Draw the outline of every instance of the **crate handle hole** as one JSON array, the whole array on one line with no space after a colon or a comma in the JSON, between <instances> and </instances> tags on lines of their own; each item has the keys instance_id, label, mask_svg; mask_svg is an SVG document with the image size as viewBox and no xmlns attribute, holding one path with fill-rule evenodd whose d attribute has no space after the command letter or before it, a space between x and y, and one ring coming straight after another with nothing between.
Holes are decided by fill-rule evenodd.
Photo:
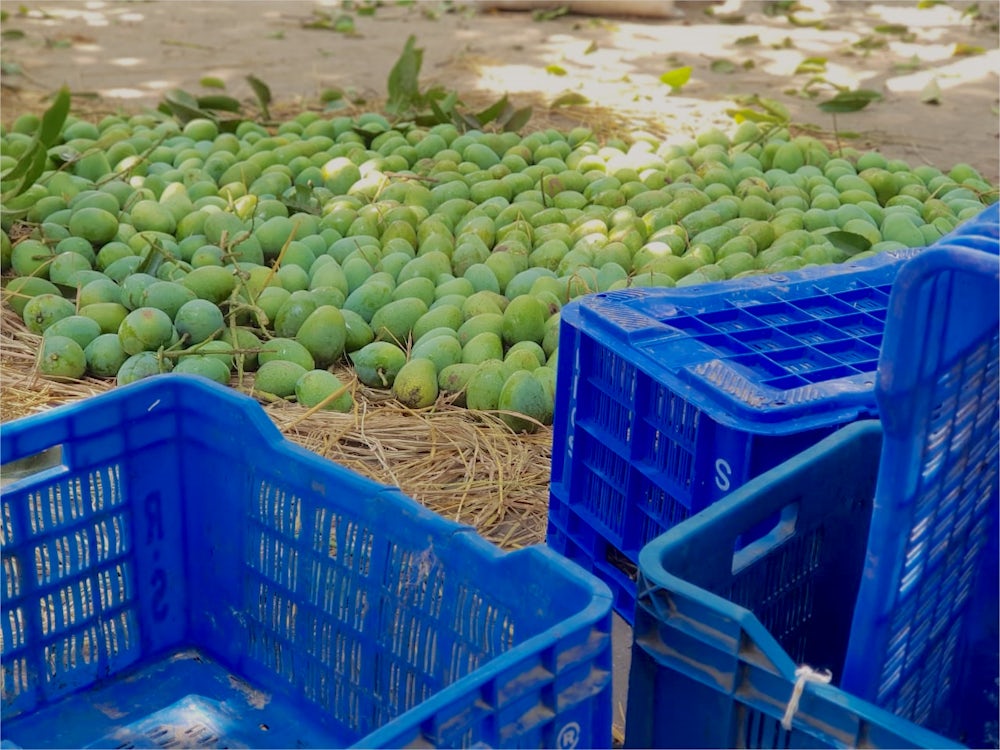
<instances>
[{"instance_id":1,"label":"crate handle hole","mask_svg":"<svg viewBox=\"0 0 1000 750\"><path fill-rule=\"evenodd\" d=\"M785 506L780 512L743 533L735 540L732 561L732 574L735 575L767 556L794 535L800 505L796 502Z\"/></svg>"},{"instance_id":2,"label":"crate handle hole","mask_svg":"<svg viewBox=\"0 0 1000 750\"><path fill-rule=\"evenodd\" d=\"M0 465L0 485L5 485L39 474L56 467L66 468L63 462L63 446L59 444L35 453Z\"/></svg>"},{"instance_id":3,"label":"crate handle hole","mask_svg":"<svg viewBox=\"0 0 1000 750\"><path fill-rule=\"evenodd\" d=\"M265 723L260 723L259 726L260 730L265 732L269 731L269 726Z\"/></svg>"}]
</instances>

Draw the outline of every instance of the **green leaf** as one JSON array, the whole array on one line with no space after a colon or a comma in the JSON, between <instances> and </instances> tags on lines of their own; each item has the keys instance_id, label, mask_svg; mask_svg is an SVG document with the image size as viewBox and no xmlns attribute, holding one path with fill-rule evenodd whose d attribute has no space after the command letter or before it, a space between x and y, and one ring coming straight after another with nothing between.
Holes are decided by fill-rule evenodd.
<instances>
[{"instance_id":1,"label":"green leaf","mask_svg":"<svg viewBox=\"0 0 1000 750\"><path fill-rule=\"evenodd\" d=\"M886 47L888 43L885 39L877 38L870 36L865 36L860 39L851 46L865 50L869 50L878 49Z\"/></svg>"},{"instance_id":2,"label":"green leaf","mask_svg":"<svg viewBox=\"0 0 1000 750\"><path fill-rule=\"evenodd\" d=\"M946 0L919 0L917 4L917 9L928 9L946 3Z\"/></svg>"},{"instance_id":3,"label":"green leaf","mask_svg":"<svg viewBox=\"0 0 1000 750\"><path fill-rule=\"evenodd\" d=\"M584 50L584 54L592 54L598 50L598 46L596 41L591 41L587 48Z\"/></svg>"},{"instance_id":4,"label":"green leaf","mask_svg":"<svg viewBox=\"0 0 1000 750\"><path fill-rule=\"evenodd\" d=\"M481 129L481 123L472 115L466 114L454 109L452 113L452 119L455 125L461 129L466 130L472 129L477 130Z\"/></svg>"},{"instance_id":5,"label":"green leaf","mask_svg":"<svg viewBox=\"0 0 1000 750\"><path fill-rule=\"evenodd\" d=\"M777 117L784 122L790 121L790 114L788 110L784 105L777 101L769 98L759 97L754 96L756 103L768 113Z\"/></svg>"},{"instance_id":6,"label":"green leaf","mask_svg":"<svg viewBox=\"0 0 1000 750\"><path fill-rule=\"evenodd\" d=\"M64 86L57 93L53 102L43 115L40 125L38 137L42 145L47 149L56 144L69 112L71 97L68 87Z\"/></svg>"},{"instance_id":7,"label":"green leaf","mask_svg":"<svg viewBox=\"0 0 1000 750\"><path fill-rule=\"evenodd\" d=\"M924 87L921 92L920 102L928 104L936 105L940 104L941 96L941 91L938 83L936 79L931 79Z\"/></svg>"},{"instance_id":8,"label":"green leaf","mask_svg":"<svg viewBox=\"0 0 1000 750\"><path fill-rule=\"evenodd\" d=\"M270 88L264 82L253 75L247 75L246 80L251 87L258 101L262 114L265 119L269 120L270 116L268 107L272 100Z\"/></svg>"},{"instance_id":9,"label":"green leaf","mask_svg":"<svg viewBox=\"0 0 1000 750\"><path fill-rule=\"evenodd\" d=\"M356 28L354 20L352 16L346 14L342 14L333 22L333 30L340 33L351 34L355 32Z\"/></svg>"},{"instance_id":10,"label":"green leaf","mask_svg":"<svg viewBox=\"0 0 1000 750\"><path fill-rule=\"evenodd\" d=\"M836 131L836 135L840 138L845 139L849 139L854 140L862 137L862 134L856 131L842 131Z\"/></svg>"},{"instance_id":11,"label":"green leaf","mask_svg":"<svg viewBox=\"0 0 1000 750\"><path fill-rule=\"evenodd\" d=\"M21 39L25 37L25 33L21 30L17 29L8 29L0 32L0 38L7 40L14 40Z\"/></svg>"},{"instance_id":12,"label":"green leaf","mask_svg":"<svg viewBox=\"0 0 1000 750\"><path fill-rule=\"evenodd\" d=\"M532 12L532 19L537 22L553 20L561 16L568 14L569 10L568 6L560 6L553 9L540 9Z\"/></svg>"},{"instance_id":13,"label":"green leaf","mask_svg":"<svg viewBox=\"0 0 1000 750\"><path fill-rule=\"evenodd\" d=\"M590 100L585 96L577 92L566 92L556 97L550 104L551 107L556 107L582 105L590 104Z\"/></svg>"},{"instance_id":14,"label":"green leaf","mask_svg":"<svg viewBox=\"0 0 1000 750\"><path fill-rule=\"evenodd\" d=\"M788 21L794 26L799 27L811 27L822 28L824 27L824 23L822 19L804 19L798 16L793 13L789 13L787 16Z\"/></svg>"},{"instance_id":15,"label":"green leaf","mask_svg":"<svg viewBox=\"0 0 1000 750\"><path fill-rule=\"evenodd\" d=\"M741 67L746 70L750 70L756 67L755 61L751 59L747 59L742 63Z\"/></svg>"},{"instance_id":16,"label":"green leaf","mask_svg":"<svg viewBox=\"0 0 1000 750\"><path fill-rule=\"evenodd\" d=\"M851 255L866 251L871 248L871 243L867 238L862 235L842 230L836 230L823 234L823 237L833 244L836 248L845 252Z\"/></svg>"},{"instance_id":17,"label":"green leaf","mask_svg":"<svg viewBox=\"0 0 1000 750\"><path fill-rule=\"evenodd\" d=\"M28 188L32 186L44 172L47 159L47 152L45 148L35 148L30 153L31 156L28 167L24 174L17 193L22 193Z\"/></svg>"},{"instance_id":18,"label":"green leaf","mask_svg":"<svg viewBox=\"0 0 1000 750\"><path fill-rule=\"evenodd\" d=\"M343 100L345 95L342 89L336 88L329 88L323 90L320 95L320 99L322 102L329 103L334 101Z\"/></svg>"},{"instance_id":19,"label":"green leaf","mask_svg":"<svg viewBox=\"0 0 1000 750\"><path fill-rule=\"evenodd\" d=\"M483 125L493 121L500 117L509 106L508 97L505 95L491 105L480 112L477 113L473 116Z\"/></svg>"},{"instance_id":20,"label":"green leaf","mask_svg":"<svg viewBox=\"0 0 1000 750\"><path fill-rule=\"evenodd\" d=\"M756 45L760 43L760 39L758 35L754 34L752 35L744 36L736 39L734 43L737 46L747 46Z\"/></svg>"},{"instance_id":21,"label":"green leaf","mask_svg":"<svg viewBox=\"0 0 1000 750\"><path fill-rule=\"evenodd\" d=\"M509 132L515 132L520 130L530 121L532 114L532 108L529 106L513 111L502 123L503 130Z\"/></svg>"},{"instance_id":22,"label":"green leaf","mask_svg":"<svg viewBox=\"0 0 1000 750\"><path fill-rule=\"evenodd\" d=\"M882 95L875 91L861 89L852 91L846 91L839 93L831 99L818 105L821 110L828 113L846 113L855 112L865 108L873 101L882 99Z\"/></svg>"},{"instance_id":23,"label":"green leaf","mask_svg":"<svg viewBox=\"0 0 1000 750\"><path fill-rule=\"evenodd\" d=\"M7 61L0 61L0 72L7 75L20 75L23 71L22 67L18 63Z\"/></svg>"},{"instance_id":24,"label":"green leaf","mask_svg":"<svg viewBox=\"0 0 1000 750\"><path fill-rule=\"evenodd\" d=\"M241 103L235 98L223 95L208 95L197 98L198 107L211 110L220 110L230 112L239 112L241 109Z\"/></svg>"},{"instance_id":25,"label":"green leaf","mask_svg":"<svg viewBox=\"0 0 1000 750\"><path fill-rule=\"evenodd\" d=\"M981 14L979 3L975 2L965 8L962 12L961 16L963 17L978 18Z\"/></svg>"},{"instance_id":26,"label":"green leaf","mask_svg":"<svg viewBox=\"0 0 1000 750\"><path fill-rule=\"evenodd\" d=\"M712 71L716 73L727 74L733 73L736 69L736 67L731 61L723 59L717 59L712 62L710 67Z\"/></svg>"},{"instance_id":27,"label":"green leaf","mask_svg":"<svg viewBox=\"0 0 1000 750\"><path fill-rule=\"evenodd\" d=\"M451 121L453 109L446 109L435 100L430 100L429 105L433 114L433 118L430 120L431 124L443 124ZM419 116L417 120L419 124L424 125Z\"/></svg>"},{"instance_id":28,"label":"green leaf","mask_svg":"<svg viewBox=\"0 0 1000 750\"><path fill-rule=\"evenodd\" d=\"M459 103L458 95L457 91L451 91L442 96L435 97L436 100L440 101L441 110L447 113L451 113Z\"/></svg>"},{"instance_id":29,"label":"green leaf","mask_svg":"<svg viewBox=\"0 0 1000 750\"><path fill-rule=\"evenodd\" d=\"M164 96L164 102L169 109L168 111L184 123L197 118L215 119L210 113L198 107L197 101L194 97L180 89L174 89L167 92Z\"/></svg>"},{"instance_id":30,"label":"green leaf","mask_svg":"<svg viewBox=\"0 0 1000 750\"><path fill-rule=\"evenodd\" d=\"M826 72L827 58L823 57L807 57L797 67L794 72L795 75L808 73L810 74Z\"/></svg>"},{"instance_id":31,"label":"green leaf","mask_svg":"<svg viewBox=\"0 0 1000 750\"><path fill-rule=\"evenodd\" d=\"M892 69L894 73L901 74L910 73L920 69L922 62L915 54L910 60L893 63Z\"/></svg>"},{"instance_id":32,"label":"green leaf","mask_svg":"<svg viewBox=\"0 0 1000 750\"><path fill-rule=\"evenodd\" d=\"M958 57L963 56L973 56L985 54L986 49L981 46L968 44L960 42L955 44L952 54L952 56Z\"/></svg>"},{"instance_id":33,"label":"green leaf","mask_svg":"<svg viewBox=\"0 0 1000 750\"><path fill-rule=\"evenodd\" d=\"M36 151L40 150L44 153L46 148L35 138L29 145L25 152L20 156L15 164L0 176L0 180L11 181L21 178L24 174L28 172L32 162L36 157Z\"/></svg>"},{"instance_id":34,"label":"green leaf","mask_svg":"<svg viewBox=\"0 0 1000 750\"><path fill-rule=\"evenodd\" d=\"M172 89L166 93L165 100L169 102L175 102L185 107L196 109L198 108L196 97L181 89Z\"/></svg>"},{"instance_id":35,"label":"green leaf","mask_svg":"<svg viewBox=\"0 0 1000 750\"><path fill-rule=\"evenodd\" d=\"M662 73L659 79L662 83L670 86L674 90L678 90L684 86L690 79L692 72L692 66L684 66Z\"/></svg>"},{"instance_id":36,"label":"green leaf","mask_svg":"<svg viewBox=\"0 0 1000 750\"><path fill-rule=\"evenodd\" d=\"M559 76L563 76L567 75L567 71L562 67L556 64L551 64L545 67L546 72L550 74Z\"/></svg>"},{"instance_id":37,"label":"green leaf","mask_svg":"<svg viewBox=\"0 0 1000 750\"><path fill-rule=\"evenodd\" d=\"M901 35L909 33L909 28L902 24L883 24L875 26L873 30L878 33Z\"/></svg>"},{"instance_id":38,"label":"green leaf","mask_svg":"<svg viewBox=\"0 0 1000 750\"><path fill-rule=\"evenodd\" d=\"M202 87L209 88L225 89L226 87L225 83L221 78L209 76L206 76L201 78L199 82Z\"/></svg>"},{"instance_id":39,"label":"green leaf","mask_svg":"<svg viewBox=\"0 0 1000 750\"><path fill-rule=\"evenodd\" d=\"M333 29L333 22L331 16L327 13L318 10L314 10L314 20L301 22L302 27L306 29L325 30Z\"/></svg>"},{"instance_id":40,"label":"green leaf","mask_svg":"<svg viewBox=\"0 0 1000 750\"><path fill-rule=\"evenodd\" d=\"M784 121L771 114L762 113L756 110L748 108L741 108L739 109L727 109L726 112L738 124L744 121L750 121L760 123L764 122L771 123L780 123Z\"/></svg>"},{"instance_id":41,"label":"green leaf","mask_svg":"<svg viewBox=\"0 0 1000 750\"><path fill-rule=\"evenodd\" d=\"M415 35L410 35L405 42L404 47L399 57L389 73L387 85L388 91L388 101L385 109L392 114L400 114L413 106L419 99L418 80L423 58L423 49L415 47L416 39Z\"/></svg>"}]
</instances>

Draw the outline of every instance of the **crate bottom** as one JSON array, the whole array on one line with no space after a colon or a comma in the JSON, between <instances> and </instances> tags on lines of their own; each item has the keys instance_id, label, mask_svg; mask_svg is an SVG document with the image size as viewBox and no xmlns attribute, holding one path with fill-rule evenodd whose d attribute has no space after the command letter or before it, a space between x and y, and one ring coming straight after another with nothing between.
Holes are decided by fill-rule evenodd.
<instances>
[{"instance_id":1,"label":"crate bottom","mask_svg":"<svg viewBox=\"0 0 1000 750\"><path fill-rule=\"evenodd\" d=\"M3 722L3 747L183 748L248 747L269 748L345 747L358 738L339 736L317 721L315 715L289 700L259 689L197 650L183 648L153 662L145 662L110 681L69 696L34 713Z\"/></svg>"}]
</instances>

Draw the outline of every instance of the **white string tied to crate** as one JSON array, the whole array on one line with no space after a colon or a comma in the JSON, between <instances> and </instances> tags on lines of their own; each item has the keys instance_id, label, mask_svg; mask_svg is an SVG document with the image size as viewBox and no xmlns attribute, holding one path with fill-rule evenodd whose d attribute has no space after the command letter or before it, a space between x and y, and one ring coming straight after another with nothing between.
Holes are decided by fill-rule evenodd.
<instances>
[{"instance_id":1,"label":"white string tied to crate","mask_svg":"<svg viewBox=\"0 0 1000 750\"><path fill-rule=\"evenodd\" d=\"M819 684L829 684L832 679L832 673L826 669L817 671L806 665L801 665L795 669L796 682L781 722L782 727L787 731L791 731L793 718L798 710L800 699L806 683L811 682Z\"/></svg>"}]
</instances>

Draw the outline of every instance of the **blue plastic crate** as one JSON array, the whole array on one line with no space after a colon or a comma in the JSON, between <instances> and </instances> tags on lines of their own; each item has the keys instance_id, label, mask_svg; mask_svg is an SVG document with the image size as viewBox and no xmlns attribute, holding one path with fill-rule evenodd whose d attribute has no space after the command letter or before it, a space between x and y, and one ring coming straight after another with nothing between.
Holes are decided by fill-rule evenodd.
<instances>
[{"instance_id":1,"label":"blue plastic crate","mask_svg":"<svg viewBox=\"0 0 1000 750\"><path fill-rule=\"evenodd\" d=\"M876 391L885 439L863 581L858 596L842 681L844 688L915 722L980 745L998 740L975 734L987 710L995 722L998 705L974 707L965 684L997 679L997 530L1000 385L1000 258L966 249L934 249L903 266L893 289ZM980 572L991 571L992 589L975 591ZM987 665L991 673L964 675L962 665Z\"/></svg>"},{"instance_id":2,"label":"blue plastic crate","mask_svg":"<svg viewBox=\"0 0 1000 750\"><path fill-rule=\"evenodd\" d=\"M806 682L788 729L782 724L797 681L796 670L800 665L841 674L855 598L860 581L878 471L881 431L877 420L850 424L807 450L744 485L723 500L660 536L642 550L625 731L627 748L669 748L955 747L956 743L831 685ZM739 549L738 539L746 530L777 516L781 521L752 545Z\"/></svg>"},{"instance_id":3,"label":"blue plastic crate","mask_svg":"<svg viewBox=\"0 0 1000 750\"><path fill-rule=\"evenodd\" d=\"M977 747L997 745L998 625L997 521L1000 259L981 252L951 248L929 250L903 267L894 286L876 390L886 433L877 421L852 424L768 472L650 543L642 552L625 744L638 747L945 747L962 741ZM796 685L798 665L831 671L836 686L805 684L799 708L786 728L781 722ZM747 531L764 524L772 528L749 545L740 544Z\"/></svg>"},{"instance_id":4,"label":"blue plastic crate","mask_svg":"<svg viewBox=\"0 0 1000 750\"><path fill-rule=\"evenodd\" d=\"M882 253L865 261L685 288L626 290L580 298L562 309L547 543L611 585L618 613L631 623L635 605L635 572L640 550L648 541L848 422L876 415L873 384L892 283L901 264L919 251Z\"/></svg>"},{"instance_id":5,"label":"blue plastic crate","mask_svg":"<svg viewBox=\"0 0 1000 750\"><path fill-rule=\"evenodd\" d=\"M202 747L607 746L611 727L611 594L603 584L542 546L504 553L467 528L443 519L392 488L370 481L283 439L259 405L235 392L193 376L161 376L4 426L0 439L6 483L0 496L2 567L0 634L3 739L8 747Z\"/></svg>"}]
</instances>

